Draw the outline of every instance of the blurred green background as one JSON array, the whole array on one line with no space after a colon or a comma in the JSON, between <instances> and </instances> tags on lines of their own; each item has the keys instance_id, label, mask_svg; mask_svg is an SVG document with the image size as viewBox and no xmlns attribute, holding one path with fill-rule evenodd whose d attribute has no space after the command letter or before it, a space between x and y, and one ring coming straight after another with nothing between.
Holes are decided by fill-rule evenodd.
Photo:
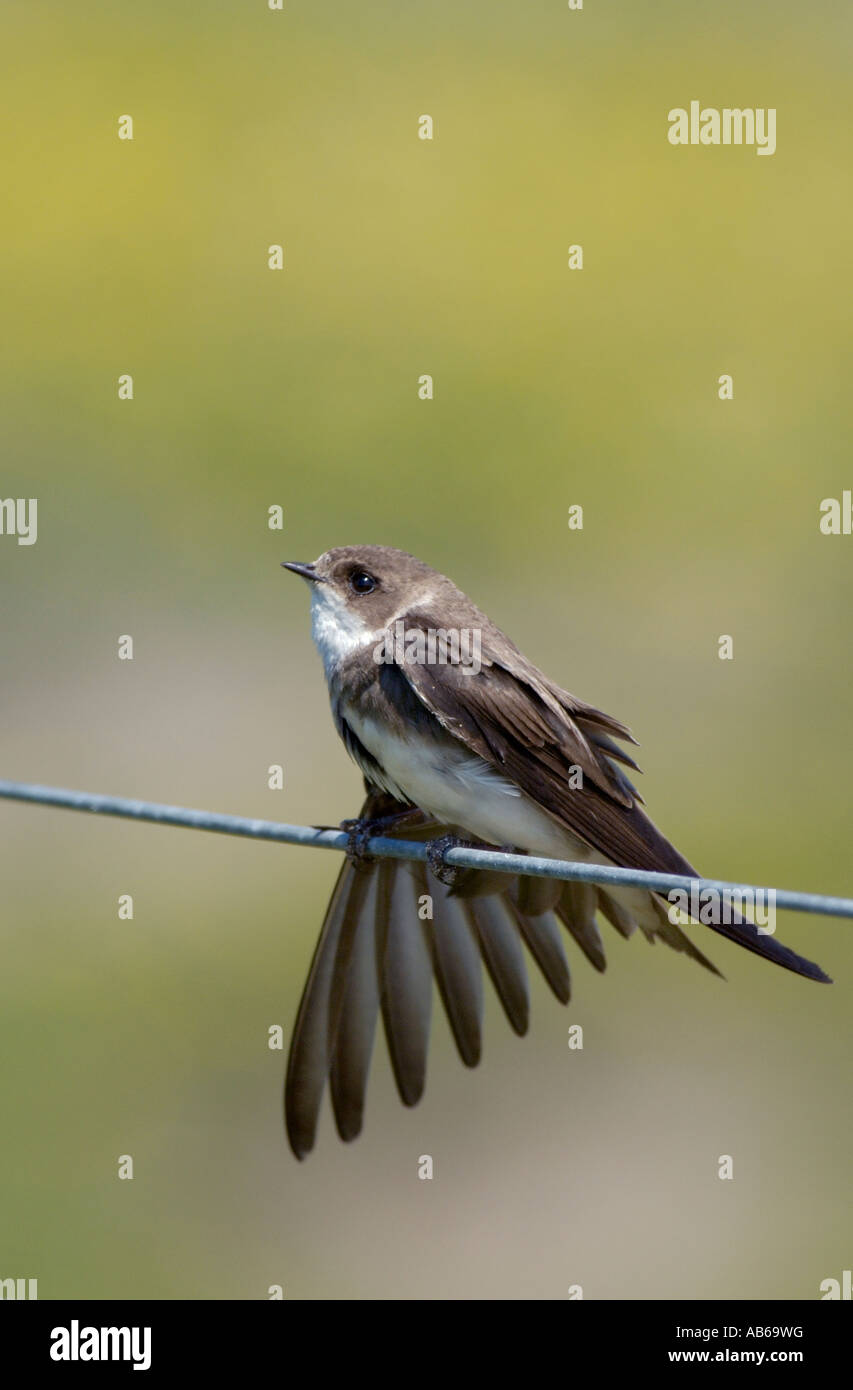
<instances>
[{"instance_id":1,"label":"blurred green background","mask_svg":"<svg viewBox=\"0 0 853 1390\"><path fill-rule=\"evenodd\" d=\"M341 543L385 543L411 550L451 576L557 681L629 722L642 742L643 790L652 816L706 874L851 895L851 538L819 534L818 502L851 486L849 66L853 11L834 3L600 4L574 14L559 0L379 3L115 3L6 0L3 8L2 495L39 498L38 544L2 539L2 776L300 822L334 823L358 809L361 780L334 736L302 586L277 567ZM842 922L781 915L778 934L836 978L816 987L703 933L726 984L666 950L609 935L604 978L573 953L575 998L563 1011L535 977L532 1033L518 1042L489 1000L483 1065L466 1073L437 1012L426 1098L413 1112L396 1102L383 1042L377 1046L363 1138L344 1148L325 1113L317 1151L300 1166L286 1149L279 1108L285 1056L265 1046L270 1024L290 1030L338 856L1 803L3 918L2 1277L38 1277L40 1297L263 1298L274 1283L290 1298L560 1298L577 1283L589 1298L818 1297L820 1281L849 1267L851 928ZM777 107L778 151L670 147L666 112L693 99L712 106ZM584 1024L585 1051L567 1050L568 1024ZM135 921L116 920L120 893L134 894ZM284 791L266 790L269 764L285 765ZM284 272L266 269L269 244L284 244ZM567 271L567 246L584 245L584 271ZM117 400L119 374L134 375L135 400ZM419 1154L434 1155L435 1180L417 1180ZM134 635L133 663L115 657L122 633ZM418 400L420 374L434 375L435 400ZM121 114L134 116L134 142L116 138ZM734 635L734 661L716 657L721 633ZM135 1158L133 1183L115 1177L123 1153ZM734 401L716 397L722 372L734 375ZM722 1153L734 1156L734 1182L716 1178ZM433 143L416 138L422 113L435 119ZM284 506L283 534L265 524L273 503ZM566 527L573 503L584 505L584 531Z\"/></svg>"}]
</instances>

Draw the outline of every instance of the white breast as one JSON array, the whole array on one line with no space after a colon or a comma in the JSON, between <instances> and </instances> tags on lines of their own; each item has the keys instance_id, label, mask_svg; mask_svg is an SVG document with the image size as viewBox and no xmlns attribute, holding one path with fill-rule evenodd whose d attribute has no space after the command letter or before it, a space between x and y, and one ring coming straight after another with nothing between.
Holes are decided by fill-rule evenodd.
<instances>
[{"instance_id":1,"label":"white breast","mask_svg":"<svg viewBox=\"0 0 853 1390\"><path fill-rule=\"evenodd\" d=\"M514 783L498 774L487 762L459 746L458 753L419 736L414 729L410 736L393 735L349 706L341 712L363 745L383 768L385 789L393 796L410 801L441 822L461 827L472 835L494 844L511 844L535 853L562 858L586 858L586 849L522 792Z\"/></svg>"}]
</instances>

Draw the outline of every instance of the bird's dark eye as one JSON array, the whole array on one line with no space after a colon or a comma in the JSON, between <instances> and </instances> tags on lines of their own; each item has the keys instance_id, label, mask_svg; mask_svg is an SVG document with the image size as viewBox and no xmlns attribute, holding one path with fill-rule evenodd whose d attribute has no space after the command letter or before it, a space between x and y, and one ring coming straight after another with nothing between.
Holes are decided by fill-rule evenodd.
<instances>
[{"instance_id":1,"label":"bird's dark eye","mask_svg":"<svg viewBox=\"0 0 853 1390\"><path fill-rule=\"evenodd\" d=\"M350 586L355 593L360 595L369 593L376 588L376 580L368 573L364 571L356 571L351 575L349 580Z\"/></svg>"}]
</instances>

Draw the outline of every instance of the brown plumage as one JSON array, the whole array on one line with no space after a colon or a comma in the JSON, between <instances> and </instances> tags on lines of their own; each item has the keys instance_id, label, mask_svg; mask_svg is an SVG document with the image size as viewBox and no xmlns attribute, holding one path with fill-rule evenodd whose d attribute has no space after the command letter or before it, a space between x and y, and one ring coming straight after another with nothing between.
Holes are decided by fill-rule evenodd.
<instances>
[{"instance_id":1,"label":"brown plumage","mask_svg":"<svg viewBox=\"0 0 853 1390\"><path fill-rule=\"evenodd\" d=\"M336 726L349 752L364 773L369 796L361 817L368 820L418 809L422 816L394 833L423 840L453 832L480 842L498 826L522 850L698 878L698 873L651 821L625 769L640 770L619 742L636 743L627 726L551 682L449 579L404 552L365 545L331 550L312 564L290 563L311 585L315 639L323 657ZM484 965L512 1028L521 1035L528 1028L529 1004L525 946L559 1000L566 1003L571 989L561 924L597 971L606 967L598 913L626 938L638 930L720 974L683 930L670 921L665 900L652 892L464 870L449 889L421 864L363 860L343 865L325 920L296 1022L288 1065L285 1106L289 1142L300 1158L312 1148L325 1081L330 1080L334 1115L342 1139L353 1139L361 1127L370 1054L380 1014L399 1094L411 1106L424 1092L433 977L460 1055L469 1067L480 1060ZM733 912L731 922L707 923L710 929L762 957L813 980L828 980L822 970ZM443 632L440 660L378 655L377 640L401 626L408 638ZM480 669L472 672L461 658L446 659L452 629L480 635Z\"/></svg>"}]
</instances>

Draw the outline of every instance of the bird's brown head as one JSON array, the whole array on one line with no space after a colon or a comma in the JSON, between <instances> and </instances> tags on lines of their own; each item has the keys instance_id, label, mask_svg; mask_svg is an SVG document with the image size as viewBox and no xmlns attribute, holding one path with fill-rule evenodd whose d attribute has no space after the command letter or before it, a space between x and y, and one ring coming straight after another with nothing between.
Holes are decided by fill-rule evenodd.
<instances>
[{"instance_id":1,"label":"bird's brown head","mask_svg":"<svg viewBox=\"0 0 853 1390\"><path fill-rule=\"evenodd\" d=\"M312 610L325 616L327 621L334 619L354 634L360 629L371 634L386 627L397 616L450 583L442 575L408 553L388 547L365 545L332 548L313 562L283 562L284 567L304 578L312 588Z\"/></svg>"}]
</instances>

